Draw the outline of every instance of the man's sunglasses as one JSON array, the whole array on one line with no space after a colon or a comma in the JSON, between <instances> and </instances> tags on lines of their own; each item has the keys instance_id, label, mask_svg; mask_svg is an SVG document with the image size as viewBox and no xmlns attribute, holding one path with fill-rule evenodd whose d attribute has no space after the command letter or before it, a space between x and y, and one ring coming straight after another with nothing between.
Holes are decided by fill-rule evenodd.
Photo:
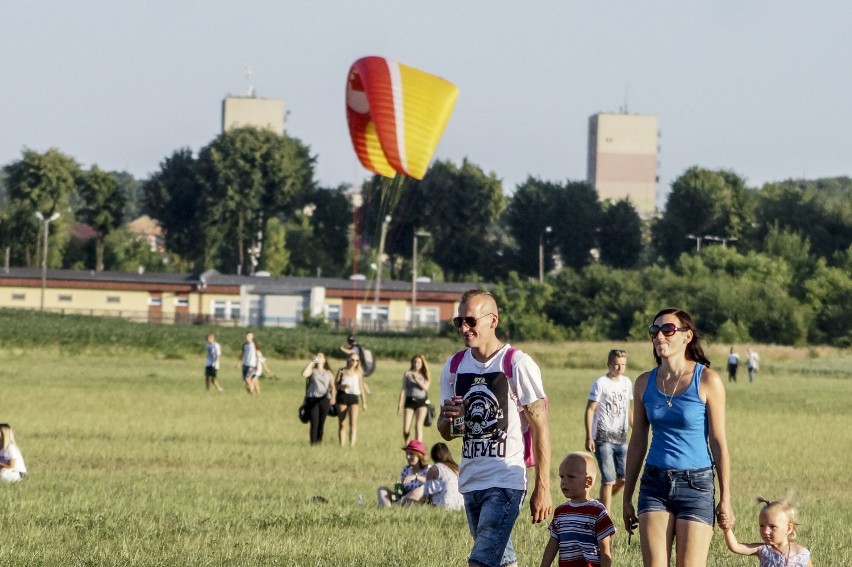
<instances>
[{"instance_id":1,"label":"man's sunglasses","mask_svg":"<svg viewBox=\"0 0 852 567\"><path fill-rule=\"evenodd\" d=\"M495 314L489 313L478 318L475 318L471 316L463 317L455 317L452 321L455 326L460 329L463 324L468 326L470 328L475 328L479 320L483 318Z\"/></svg>"},{"instance_id":2,"label":"man's sunglasses","mask_svg":"<svg viewBox=\"0 0 852 567\"><path fill-rule=\"evenodd\" d=\"M666 323L662 325L651 325L648 329L649 334L652 339L656 337L661 330L665 337L669 337L673 336L676 332L681 331L686 331L690 329L687 327L678 327L672 323Z\"/></svg>"}]
</instances>

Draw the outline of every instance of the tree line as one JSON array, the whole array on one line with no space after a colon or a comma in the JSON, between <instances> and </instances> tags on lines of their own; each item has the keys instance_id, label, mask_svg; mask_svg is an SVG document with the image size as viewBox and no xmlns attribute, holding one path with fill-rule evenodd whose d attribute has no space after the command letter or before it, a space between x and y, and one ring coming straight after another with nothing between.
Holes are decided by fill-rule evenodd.
<instances>
[{"instance_id":1,"label":"tree line","mask_svg":"<svg viewBox=\"0 0 852 567\"><path fill-rule=\"evenodd\" d=\"M506 307L506 330L519 339L619 339L641 336L649 318L661 305L677 305L695 312L710 334L732 341L852 343L850 332L852 273L852 181L849 177L769 183L754 189L734 172L693 167L681 174L672 184L665 210L654 218L642 219L629 200L601 201L593 187L582 181L549 181L530 176L507 196L500 178L470 162L435 161L423 181L405 180L400 187L376 176L359 188L318 186L314 176L315 155L297 138L244 127L219 135L196 154L186 147L172 152L148 179L138 180L126 173L84 168L55 148L43 153L25 149L20 159L3 167L0 177L0 242L12 266L39 266L44 218L60 213L49 226L49 266L101 270L203 271L211 268L226 273L345 277L357 271L371 278L380 262L392 279L411 279L414 233L418 233L418 273L440 281L494 282ZM127 230L126 222L143 212L158 221L164 232L164 250L154 250ZM80 237L78 223L88 226L93 238ZM383 223L386 236L383 254L377 249Z\"/></svg>"}]
</instances>

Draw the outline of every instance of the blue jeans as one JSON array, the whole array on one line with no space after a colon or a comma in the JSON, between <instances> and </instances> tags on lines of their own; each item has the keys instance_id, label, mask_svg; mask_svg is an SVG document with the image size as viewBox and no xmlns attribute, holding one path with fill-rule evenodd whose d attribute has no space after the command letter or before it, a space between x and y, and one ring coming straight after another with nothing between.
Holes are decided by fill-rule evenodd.
<instances>
[{"instance_id":1,"label":"blue jeans","mask_svg":"<svg viewBox=\"0 0 852 567\"><path fill-rule=\"evenodd\" d=\"M613 484L616 480L625 478L625 465L627 448L626 444L606 442L595 442L595 454L601 473L601 484Z\"/></svg>"},{"instance_id":2,"label":"blue jeans","mask_svg":"<svg viewBox=\"0 0 852 567\"><path fill-rule=\"evenodd\" d=\"M712 467L689 470L664 470L647 464L641 480L638 502L638 515L649 512L664 511L670 513L677 519L699 522L714 526L714 499L715 495L714 472Z\"/></svg>"},{"instance_id":3,"label":"blue jeans","mask_svg":"<svg viewBox=\"0 0 852 567\"><path fill-rule=\"evenodd\" d=\"M511 532L520 512L526 491L504 488L490 488L464 494L465 507L469 528L475 542L468 561L486 567L499 567L516 563L517 559L511 540Z\"/></svg>"}]
</instances>

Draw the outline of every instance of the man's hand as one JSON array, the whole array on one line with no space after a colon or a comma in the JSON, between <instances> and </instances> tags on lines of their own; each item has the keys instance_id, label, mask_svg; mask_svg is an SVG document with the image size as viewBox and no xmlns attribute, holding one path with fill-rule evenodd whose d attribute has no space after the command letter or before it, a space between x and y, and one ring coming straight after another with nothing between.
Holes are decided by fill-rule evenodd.
<instances>
[{"instance_id":1,"label":"man's hand","mask_svg":"<svg viewBox=\"0 0 852 567\"><path fill-rule=\"evenodd\" d=\"M549 519L552 513L552 499L549 490L540 490L538 486L535 487L530 500L530 508L532 520L532 523L536 524Z\"/></svg>"}]
</instances>

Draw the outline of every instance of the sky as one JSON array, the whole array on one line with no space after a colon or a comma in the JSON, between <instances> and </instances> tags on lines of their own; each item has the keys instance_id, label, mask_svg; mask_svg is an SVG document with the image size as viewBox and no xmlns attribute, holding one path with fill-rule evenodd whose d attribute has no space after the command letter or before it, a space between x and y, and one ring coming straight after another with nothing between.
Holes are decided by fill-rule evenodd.
<instances>
[{"instance_id":1,"label":"sky","mask_svg":"<svg viewBox=\"0 0 852 567\"><path fill-rule=\"evenodd\" d=\"M350 64L366 55L379 55L443 77L459 86L459 100L434 157L460 164L464 158L501 178L507 195L530 176L553 182L586 180L588 117L602 111L657 115L660 131L658 203L676 178L692 166L735 171L751 187L792 178L817 178L852 174L852 1L765 0L696 2L445 0L424 1L278 0L21 1L7 1L0 24L0 167L19 159L25 147L42 152L54 146L84 166L127 172L144 180L174 151L186 147L196 153L220 134L222 98L245 94L251 83L259 97L285 99L288 133L308 145L316 159L316 178L321 185L357 184L370 175L357 161L348 135L343 94Z\"/></svg>"}]
</instances>

